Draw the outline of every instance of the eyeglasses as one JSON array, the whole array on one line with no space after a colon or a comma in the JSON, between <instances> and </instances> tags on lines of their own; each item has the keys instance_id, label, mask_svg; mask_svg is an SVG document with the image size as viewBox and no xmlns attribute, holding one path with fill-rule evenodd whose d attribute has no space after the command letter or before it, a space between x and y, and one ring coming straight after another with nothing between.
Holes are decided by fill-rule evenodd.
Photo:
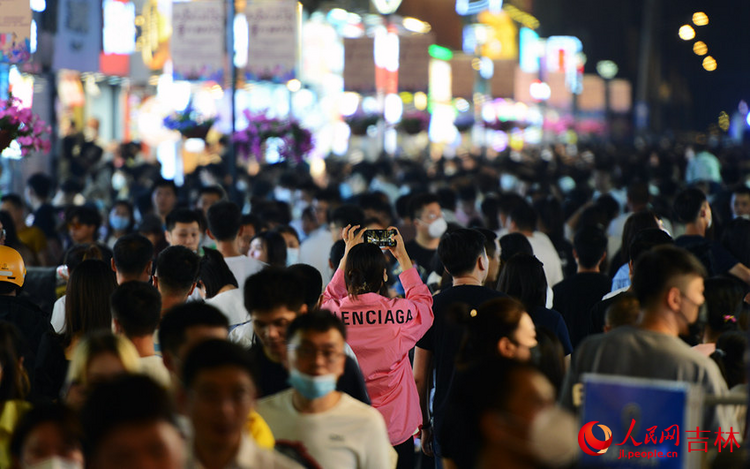
<instances>
[{"instance_id":1,"label":"eyeglasses","mask_svg":"<svg viewBox=\"0 0 750 469\"><path fill-rule=\"evenodd\" d=\"M327 363L332 364L345 353L331 349L317 349L312 347L289 345L288 350L296 352L298 358L305 360L316 360L319 355L321 355Z\"/></svg>"},{"instance_id":2,"label":"eyeglasses","mask_svg":"<svg viewBox=\"0 0 750 469\"><path fill-rule=\"evenodd\" d=\"M424 215L424 216L418 219L422 221L429 224L439 218L443 218L443 214L441 211L438 215L433 213Z\"/></svg>"}]
</instances>

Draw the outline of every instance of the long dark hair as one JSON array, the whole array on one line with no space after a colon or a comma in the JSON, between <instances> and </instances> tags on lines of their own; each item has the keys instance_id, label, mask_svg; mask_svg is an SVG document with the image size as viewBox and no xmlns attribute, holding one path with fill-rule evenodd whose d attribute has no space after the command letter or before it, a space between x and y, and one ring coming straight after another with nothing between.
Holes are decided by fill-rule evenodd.
<instances>
[{"instance_id":1,"label":"long dark hair","mask_svg":"<svg viewBox=\"0 0 750 469\"><path fill-rule=\"evenodd\" d=\"M239 286L236 278L226 263L222 255L216 250L208 248L204 248L204 256L201 258L199 272L199 280L203 285L206 291L206 298L212 298L223 288L227 285Z\"/></svg>"},{"instance_id":2,"label":"long dark hair","mask_svg":"<svg viewBox=\"0 0 750 469\"><path fill-rule=\"evenodd\" d=\"M352 247L347 256L344 274L345 281L349 295L356 299L358 295L368 293L378 293L385 296L385 283L383 280L383 275L388 266L384 255L378 246L370 243L361 243Z\"/></svg>"},{"instance_id":3,"label":"long dark hair","mask_svg":"<svg viewBox=\"0 0 750 469\"><path fill-rule=\"evenodd\" d=\"M16 399L24 399L29 390L29 379L22 366L20 360L19 351L22 350L22 340L21 335L16 327L12 324L4 321L0 321L0 365L2 372L0 376L0 403Z\"/></svg>"},{"instance_id":4,"label":"long dark hair","mask_svg":"<svg viewBox=\"0 0 750 469\"><path fill-rule=\"evenodd\" d=\"M78 334L84 334L103 329L107 330L111 329L111 321L110 298L117 285L115 275L110 266L103 261L94 259L89 259L80 263L71 273L66 292L65 317L65 330L63 334L63 343L66 348Z\"/></svg>"},{"instance_id":5,"label":"long dark hair","mask_svg":"<svg viewBox=\"0 0 750 469\"><path fill-rule=\"evenodd\" d=\"M287 255L286 250L286 243L283 236L278 232L274 230L267 230L257 234L250 240L260 239L264 245L266 250L268 263L269 265L282 268L286 268L286 259Z\"/></svg>"},{"instance_id":6,"label":"long dark hair","mask_svg":"<svg viewBox=\"0 0 750 469\"><path fill-rule=\"evenodd\" d=\"M520 301L526 307L526 311L533 315L535 310L545 306L548 286L542 263L535 256L524 253L518 253L505 263L499 278L497 289Z\"/></svg>"},{"instance_id":7,"label":"long dark hair","mask_svg":"<svg viewBox=\"0 0 750 469\"><path fill-rule=\"evenodd\" d=\"M464 307L454 307L449 313L454 320L466 325L466 332L457 359L457 364L462 368L480 360L499 356L498 343L504 336L515 342L514 334L525 311L524 304L512 298L505 297L490 300L482 304L476 309L471 309Z\"/></svg>"},{"instance_id":8,"label":"long dark hair","mask_svg":"<svg viewBox=\"0 0 750 469\"><path fill-rule=\"evenodd\" d=\"M658 216L653 212L649 210L646 210L634 213L629 216L626 221L623 228L621 249L620 254L620 265L628 263L630 259L629 247L637 233L645 229L654 228L660 228L658 221Z\"/></svg>"}]
</instances>

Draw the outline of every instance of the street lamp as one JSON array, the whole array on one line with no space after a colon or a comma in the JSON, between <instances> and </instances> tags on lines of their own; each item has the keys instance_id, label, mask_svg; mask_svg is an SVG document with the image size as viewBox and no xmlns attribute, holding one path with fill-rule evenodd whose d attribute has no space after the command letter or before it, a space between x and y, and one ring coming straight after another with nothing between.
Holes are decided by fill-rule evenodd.
<instances>
[{"instance_id":1,"label":"street lamp","mask_svg":"<svg viewBox=\"0 0 750 469\"><path fill-rule=\"evenodd\" d=\"M685 24L686 25L681 26L678 32L678 34L681 39L686 41L691 40L696 37L695 36L695 31L693 27L689 25Z\"/></svg>"}]
</instances>

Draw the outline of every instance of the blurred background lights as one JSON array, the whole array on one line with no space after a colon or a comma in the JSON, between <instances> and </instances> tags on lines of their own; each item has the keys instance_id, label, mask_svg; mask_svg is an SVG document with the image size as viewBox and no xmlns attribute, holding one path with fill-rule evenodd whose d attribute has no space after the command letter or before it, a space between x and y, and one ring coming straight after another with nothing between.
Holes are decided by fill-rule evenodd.
<instances>
[{"instance_id":1,"label":"blurred background lights","mask_svg":"<svg viewBox=\"0 0 750 469\"><path fill-rule=\"evenodd\" d=\"M427 33L431 31L431 26L427 23L415 18L409 17L404 18L402 23L403 27L409 31L417 33Z\"/></svg>"},{"instance_id":2,"label":"blurred background lights","mask_svg":"<svg viewBox=\"0 0 750 469\"><path fill-rule=\"evenodd\" d=\"M693 48L693 52L697 55L702 56L706 54L708 50L707 45L702 41L698 41L694 43Z\"/></svg>"},{"instance_id":3,"label":"blurred background lights","mask_svg":"<svg viewBox=\"0 0 750 469\"><path fill-rule=\"evenodd\" d=\"M415 108L421 111L426 109L428 105L428 99L427 95L423 92L418 92L414 94L414 104Z\"/></svg>"},{"instance_id":4,"label":"blurred background lights","mask_svg":"<svg viewBox=\"0 0 750 469\"><path fill-rule=\"evenodd\" d=\"M287 87L292 93L296 92L300 90L302 85L299 79L292 79L287 82Z\"/></svg>"},{"instance_id":5,"label":"blurred background lights","mask_svg":"<svg viewBox=\"0 0 750 469\"><path fill-rule=\"evenodd\" d=\"M693 23L697 26L704 26L708 24L709 23L709 19L707 15L703 12L696 12L695 14L694 12L692 19Z\"/></svg>"},{"instance_id":6,"label":"blurred background lights","mask_svg":"<svg viewBox=\"0 0 750 469\"><path fill-rule=\"evenodd\" d=\"M720 130L727 131L728 129L730 124L730 120L729 116L726 112L722 111L719 116L718 122Z\"/></svg>"},{"instance_id":7,"label":"blurred background lights","mask_svg":"<svg viewBox=\"0 0 750 469\"><path fill-rule=\"evenodd\" d=\"M619 69L615 62L607 60L597 62L596 69L598 74L603 78L609 80L615 77L618 73Z\"/></svg>"},{"instance_id":8,"label":"blurred background lights","mask_svg":"<svg viewBox=\"0 0 750 469\"><path fill-rule=\"evenodd\" d=\"M695 31L692 26L686 24L686 25L681 26L678 33L679 37L683 40L692 40L695 36Z\"/></svg>"},{"instance_id":9,"label":"blurred background lights","mask_svg":"<svg viewBox=\"0 0 750 469\"><path fill-rule=\"evenodd\" d=\"M706 56L703 60L702 64L704 69L708 71L712 71L716 70L717 66L717 63L715 59L711 56Z\"/></svg>"}]
</instances>

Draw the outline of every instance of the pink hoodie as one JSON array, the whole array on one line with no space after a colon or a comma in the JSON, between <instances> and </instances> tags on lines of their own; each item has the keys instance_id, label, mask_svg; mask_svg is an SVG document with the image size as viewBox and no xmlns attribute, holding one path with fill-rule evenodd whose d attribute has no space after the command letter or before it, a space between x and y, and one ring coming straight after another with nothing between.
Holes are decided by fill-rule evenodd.
<instances>
[{"instance_id":1,"label":"pink hoodie","mask_svg":"<svg viewBox=\"0 0 750 469\"><path fill-rule=\"evenodd\" d=\"M348 294L342 270L338 269L324 292L322 308L330 310L346 324L348 336L347 341L357 356L373 406L380 411L386 422L391 442L394 446L405 442L416 432L422 421L418 395L408 353L433 324L432 297L428 288L421 280L415 267L401 273L399 277L405 290L406 299L390 299L375 293L360 294L355 302Z\"/></svg>"}]
</instances>

